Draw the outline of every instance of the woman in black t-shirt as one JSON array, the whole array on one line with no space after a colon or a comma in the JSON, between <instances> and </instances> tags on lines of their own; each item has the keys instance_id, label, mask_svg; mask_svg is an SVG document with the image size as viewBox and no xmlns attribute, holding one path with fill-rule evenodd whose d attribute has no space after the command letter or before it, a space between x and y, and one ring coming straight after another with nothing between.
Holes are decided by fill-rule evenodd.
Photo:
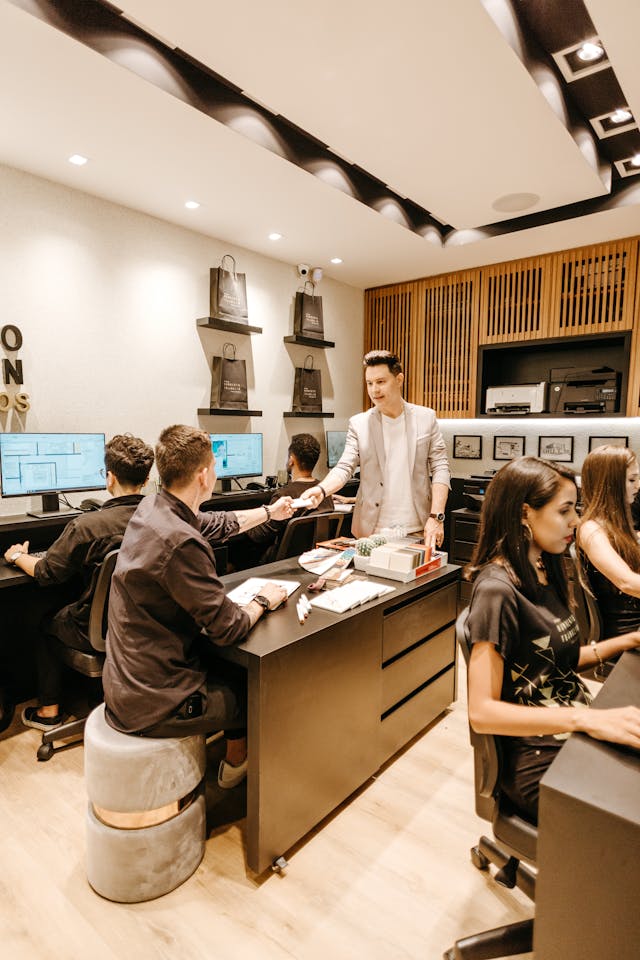
<instances>
[{"instance_id":1,"label":"woman in black t-shirt","mask_svg":"<svg viewBox=\"0 0 640 960\"><path fill-rule=\"evenodd\" d=\"M503 739L504 767L501 789L532 822L537 822L539 782L567 735L577 729L599 739L623 743L640 749L640 710L635 707L589 711L590 695L576 672L640 643L640 638L624 647L622 637L601 641L596 648L581 646L577 624L569 605L568 589L562 558L577 526L576 502L577 490L573 472L557 464L525 456L503 466L489 485L482 509L479 541L466 577L475 581L467 624L472 648L469 669L469 715L472 728L480 733L499 734Z\"/></svg>"},{"instance_id":2,"label":"woman in black t-shirt","mask_svg":"<svg viewBox=\"0 0 640 960\"><path fill-rule=\"evenodd\" d=\"M639 468L635 454L627 448L604 445L594 449L585 459L582 471L582 497L584 505L581 522L576 536L581 573L597 602L601 614L605 636L620 636L640 628L640 546L632 522L631 506L639 487Z\"/></svg>"}]
</instances>

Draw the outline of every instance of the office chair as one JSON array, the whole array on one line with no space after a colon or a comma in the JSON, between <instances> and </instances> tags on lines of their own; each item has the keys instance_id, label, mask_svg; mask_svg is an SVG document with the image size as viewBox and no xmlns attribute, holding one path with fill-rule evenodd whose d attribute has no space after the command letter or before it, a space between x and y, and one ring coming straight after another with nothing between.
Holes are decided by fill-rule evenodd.
<instances>
[{"instance_id":1,"label":"office chair","mask_svg":"<svg viewBox=\"0 0 640 960\"><path fill-rule=\"evenodd\" d=\"M107 553L99 569L89 614L88 638L94 652L78 650L68 647L52 634L48 639L54 646L55 653L67 666L89 678L101 678L104 663L108 604L110 585L118 554L118 548ZM86 716L60 725L43 733L42 740L37 752L37 760L47 762L57 751L82 743ZM69 738L75 735L79 735L78 739L55 749L53 745L55 741Z\"/></svg>"},{"instance_id":2,"label":"office chair","mask_svg":"<svg viewBox=\"0 0 640 960\"><path fill-rule=\"evenodd\" d=\"M333 539L339 536L345 514L337 512L315 512L289 520L286 527L275 557L275 561L298 556L308 550L313 548L318 541Z\"/></svg>"},{"instance_id":3,"label":"office chair","mask_svg":"<svg viewBox=\"0 0 640 960\"><path fill-rule=\"evenodd\" d=\"M501 749L499 737L491 734L478 734L469 726L470 738L474 751L475 806L478 816L491 822L495 841L483 835L471 850L472 863L480 870L486 870L491 862L499 868L495 876L496 881L505 887L512 888L517 885L530 899L535 900L535 872L519 861L525 860L534 865L536 858L537 828L519 814L500 792ZM487 960L525 953L532 951L534 918L486 931L460 939L443 956L445 960ZM456 637L468 668L471 650L466 629L468 607L459 616L456 623Z\"/></svg>"}]
</instances>

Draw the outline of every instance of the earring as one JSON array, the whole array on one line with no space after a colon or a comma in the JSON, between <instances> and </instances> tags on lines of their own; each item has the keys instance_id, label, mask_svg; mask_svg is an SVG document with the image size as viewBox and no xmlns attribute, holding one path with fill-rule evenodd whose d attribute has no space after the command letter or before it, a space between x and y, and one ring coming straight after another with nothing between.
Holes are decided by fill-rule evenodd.
<instances>
[{"instance_id":1,"label":"earring","mask_svg":"<svg viewBox=\"0 0 640 960\"><path fill-rule=\"evenodd\" d=\"M523 531L524 535L524 539L529 542L532 542L533 538L533 535L531 527L528 522L523 520L522 523Z\"/></svg>"}]
</instances>

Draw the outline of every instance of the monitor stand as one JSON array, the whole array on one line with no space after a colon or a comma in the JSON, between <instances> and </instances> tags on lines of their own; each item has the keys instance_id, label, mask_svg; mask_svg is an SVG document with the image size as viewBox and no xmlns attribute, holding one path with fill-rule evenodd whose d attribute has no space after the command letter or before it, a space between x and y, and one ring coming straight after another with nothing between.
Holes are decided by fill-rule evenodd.
<instances>
[{"instance_id":1,"label":"monitor stand","mask_svg":"<svg viewBox=\"0 0 640 960\"><path fill-rule=\"evenodd\" d=\"M79 515L82 511L64 506L61 508L58 493L42 494L42 511L37 511L33 510L27 511L26 515L34 518L43 519L51 517L72 516Z\"/></svg>"}]
</instances>

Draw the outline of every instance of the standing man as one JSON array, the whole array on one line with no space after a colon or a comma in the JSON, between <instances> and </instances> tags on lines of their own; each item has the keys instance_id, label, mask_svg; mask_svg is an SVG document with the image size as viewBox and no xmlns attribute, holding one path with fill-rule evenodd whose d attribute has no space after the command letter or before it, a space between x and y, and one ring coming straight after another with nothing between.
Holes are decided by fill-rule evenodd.
<instances>
[{"instance_id":1,"label":"standing man","mask_svg":"<svg viewBox=\"0 0 640 960\"><path fill-rule=\"evenodd\" d=\"M363 359L367 389L374 408L350 418L343 456L322 482L301 495L317 506L323 498L339 490L360 466L360 485L355 505L352 526L354 534L359 537L368 536L386 527L403 526L407 532L424 531L425 544L434 548L441 545L444 537L444 511L450 487L450 474L444 441L432 409L405 402L402 397L403 374L401 363L393 353L378 350L367 353Z\"/></svg>"},{"instance_id":2,"label":"standing man","mask_svg":"<svg viewBox=\"0 0 640 960\"><path fill-rule=\"evenodd\" d=\"M279 584L266 583L258 596L242 608L227 597L216 572L213 544L268 519L282 520L292 517L291 497L282 497L271 506L236 512L200 512L200 505L211 497L216 476L210 436L200 429L177 424L162 431L156 449L156 464L162 487L161 491L144 499L127 528L111 583L106 656L103 678L107 722L118 731L153 737L178 737L224 729L227 737L227 753L219 768L218 783L224 789L240 784L247 771L245 680L213 656L215 647L242 642L261 616L281 605L287 593Z\"/></svg>"}]
</instances>

